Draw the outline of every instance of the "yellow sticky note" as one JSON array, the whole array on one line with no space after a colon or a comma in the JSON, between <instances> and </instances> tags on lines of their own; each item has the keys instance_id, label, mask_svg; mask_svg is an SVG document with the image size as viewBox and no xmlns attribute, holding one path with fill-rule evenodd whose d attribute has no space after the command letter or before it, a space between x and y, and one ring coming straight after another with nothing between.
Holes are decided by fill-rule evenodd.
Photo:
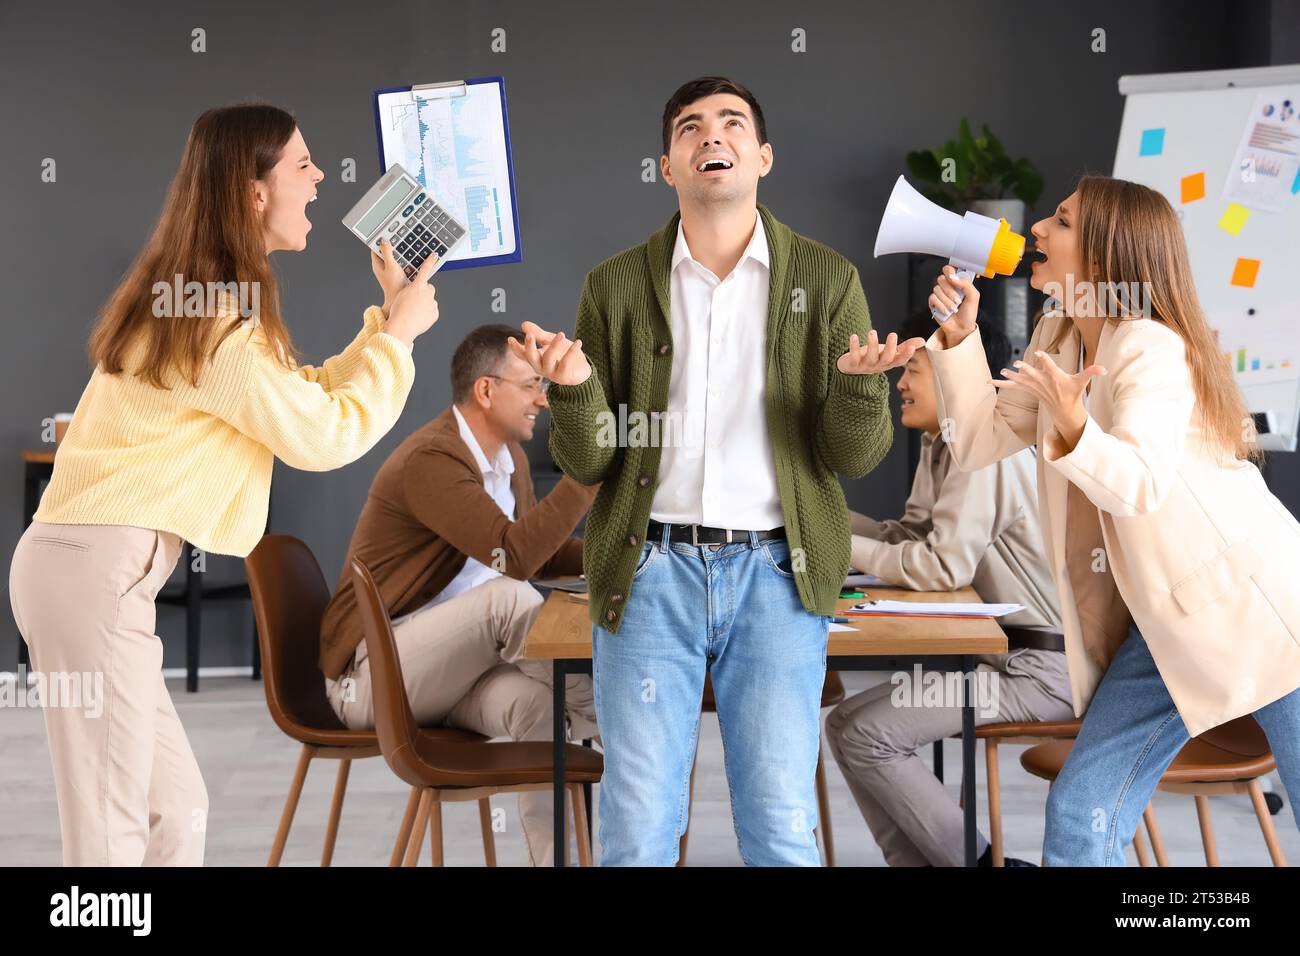
<instances>
[{"instance_id":1,"label":"yellow sticky note","mask_svg":"<svg viewBox=\"0 0 1300 956\"><path fill-rule=\"evenodd\" d=\"M1261 263L1259 259L1238 258L1234 267L1231 280L1231 285L1249 288L1254 288Z\"/></svg>"},{"instance_id":2,"label":"yellow sticky note","mask_svg":"<svg viewBox=\"0 0 1300 956\"><path fill-rule=\"evenodd\" d=\"M1181 202L1186 203L1205 198L1205 176L1204 171L1182 177L1180 181L1181 191Z\"/></svg>"},{"instance_id":3,"label":"yellow sticky note","mask_svg":"<svg viewBox=\"0 0 1300 956\"><path fill-rule=\"evenodd\" d=\"M1230 203L1218 223L1218 227L1233 235L1239 235L1251 213L1249 209L1236 203Z\"/></svg>"}]
</instances>

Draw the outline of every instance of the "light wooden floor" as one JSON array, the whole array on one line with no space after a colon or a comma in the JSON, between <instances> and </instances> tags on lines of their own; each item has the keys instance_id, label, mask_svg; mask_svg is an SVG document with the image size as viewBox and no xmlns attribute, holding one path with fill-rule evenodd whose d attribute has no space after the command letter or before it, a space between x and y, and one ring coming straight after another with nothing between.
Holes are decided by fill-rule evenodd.
<instances>
[{"instance_id":1,"label":"light wooden floor","mask_svg":"<svg viewBox=\"0 0 1300 956\"><path fill-rule=\"evenodd\" d=\"M199 694L186 694L180 681L168 683L207 782L211 804L206 853L207 865L264 865L299 751L273 724L267 712L261 684L245 678L206 679ZM57 865L60 861L57 810L44 728L39 710L0 707L0 865ZM335 865L386 865L408 792L379 757L353 764L334 860ZM731 819L716 717L706 715L702 727L688 863L695 866L740 866ZM1020 769L1017 747L1004 747L1002 763L1004 818L1008 854L1036 862L1040 858L1046 784ZM313 764L284 857L284 865L317 865L337 764L323 760ZM1267 853L1247 797L1211 798L1217 842L1223 865L1268 865ZM839 865L881 866L884 862L833 760L827 755L834 832ZM1204 861L1192 798L1160 794L1155 805L1171 864L1200 866ZM463 803L444 810L446 864L475 867L483 862L476 805ZM527 855L519 829L514 797L495 803L504 808L505 831L496 835L500 865L526 865ZM1300 863L1300 836L1288 805L1273 819L1289 862ZM949 790L956 801L960 764L960 742L947 741L945 755ZM884 673L844 674L850 694L888 678ZM987 835L982 751L978 760L981 831ZM599 787L594 794L598 815Z\"/></svg>"}]
</instances>

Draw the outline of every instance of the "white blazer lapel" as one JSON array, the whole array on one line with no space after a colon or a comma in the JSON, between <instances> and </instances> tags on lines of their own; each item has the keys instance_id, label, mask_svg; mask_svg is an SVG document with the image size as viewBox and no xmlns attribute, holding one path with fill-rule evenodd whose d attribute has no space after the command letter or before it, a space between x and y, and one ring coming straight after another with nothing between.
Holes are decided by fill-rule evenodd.
<instances>
[{"instance_id":1,"label":"white blazer lapel","mask_svg":"<svg viewBox=\"0 0 1300 956\"><path fill-rule=\"evenodd\" d=\"M1038 438L1040 483L1045 495L1051 539L1053 569L1061 573L1057 580L1068 581L1068 576L1063 574L1066 564L1065 552L1067 533L1066 521L1068 482L1056 469L1048 468L1041 456L1041 448L1044 435L1054 427L1050 413L1040 404L1038 412L1037 434ZM1077 367L1080 339L1069 320L1065 319L1071 325L1058 350L1045 350L1048 357L1064 370L1071 373ZM1037 363L1037 356L1027 356L1026 361Z\"/></svg>"}]
</instances>

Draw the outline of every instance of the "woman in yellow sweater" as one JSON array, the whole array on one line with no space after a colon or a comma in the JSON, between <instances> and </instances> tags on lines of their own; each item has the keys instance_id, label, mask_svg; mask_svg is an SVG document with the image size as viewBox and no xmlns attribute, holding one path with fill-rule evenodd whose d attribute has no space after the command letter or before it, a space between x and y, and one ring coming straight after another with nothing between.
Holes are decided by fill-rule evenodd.
<instances>
[{"instance_id":1,"label":"woman in yellow sweater","mask_svg":"<svg viewBox=\"0 0 1300 956\"><path fill-rule=\"evenodd\" d=\"M201 865L208 803L202 777L161 676L163 648L155 633L155 596L174 568L184 540L209 552L244 556L255 546L265 525L274 457L304 470L332 470L360 457L397 422L414 380L413 341L439 317L428 261L409 284L387 247L371 260L385 303L367 309L357 339L320 367L300 366L282 318L269 253L304 250L311 225L304 212L324 174L314 165L292 115L271 105L253 104L207 110L195 123L155 231L109 301L90 340L94 370L56 457L54 473L32 524L16 547L9 577L14 616L45 687L90 689L81 699L44 700L66 865ZM176 288L210 290L206 307L195 311L196 297L172 297Z\"/></svg>"}]
</instances>

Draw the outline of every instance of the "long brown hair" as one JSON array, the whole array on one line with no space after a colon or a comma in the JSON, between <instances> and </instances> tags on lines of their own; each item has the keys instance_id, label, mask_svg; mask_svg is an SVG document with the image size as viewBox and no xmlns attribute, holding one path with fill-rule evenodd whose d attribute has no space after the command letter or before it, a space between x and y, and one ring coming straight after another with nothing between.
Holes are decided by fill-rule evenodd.
<instances>
[{"instance_id":1,"label":"long brown hair","mask_svg":"<svg viewBox=\"0 0 1300 956\"><path fill-rule=\"evenodd\" d=\"M1161 193L1134 182L1089 174L1078 181L1078 245L1084 278L1096 288L1143 289L1149 294L1150 317L1167 325L1183 339L1199 417L1212 442L1237 458L1260 463L1264 456L1256 440L1246 403L1217 344L1197 297L1182 229L1172 206ZM1125 321L1132 304L1112 302L1109 321ZM1067 323L1051 348L1057 347L1072 326ZM1098 292L1097 306L1104 306Z\"/></svg>"},{"instance_id":2,"label":"long brown hair","mask_svg":"<svg viewBox=\"0 0 1300 956\"><path fill-rule=\"evenodd\" d=\"M254 103L208 109L195 120L154 232L111 296L90 338L90 359L110 374L122 373L126 356L137 335L144 335L145 355L138 367L130 370L155 387L166 388L166 374L175 369L196 386L202 366L223 340L241 324L241 317L221 323L214 318L157 318L155 284L172 285L177 274L183 283L258 283L258 324L282 363L296 362L297 356L280 314L277 282L269 262L261 221L253 203L250 180L267 178L297 126L293 115L270 104Z\"/></svg>"}]
</instances>

